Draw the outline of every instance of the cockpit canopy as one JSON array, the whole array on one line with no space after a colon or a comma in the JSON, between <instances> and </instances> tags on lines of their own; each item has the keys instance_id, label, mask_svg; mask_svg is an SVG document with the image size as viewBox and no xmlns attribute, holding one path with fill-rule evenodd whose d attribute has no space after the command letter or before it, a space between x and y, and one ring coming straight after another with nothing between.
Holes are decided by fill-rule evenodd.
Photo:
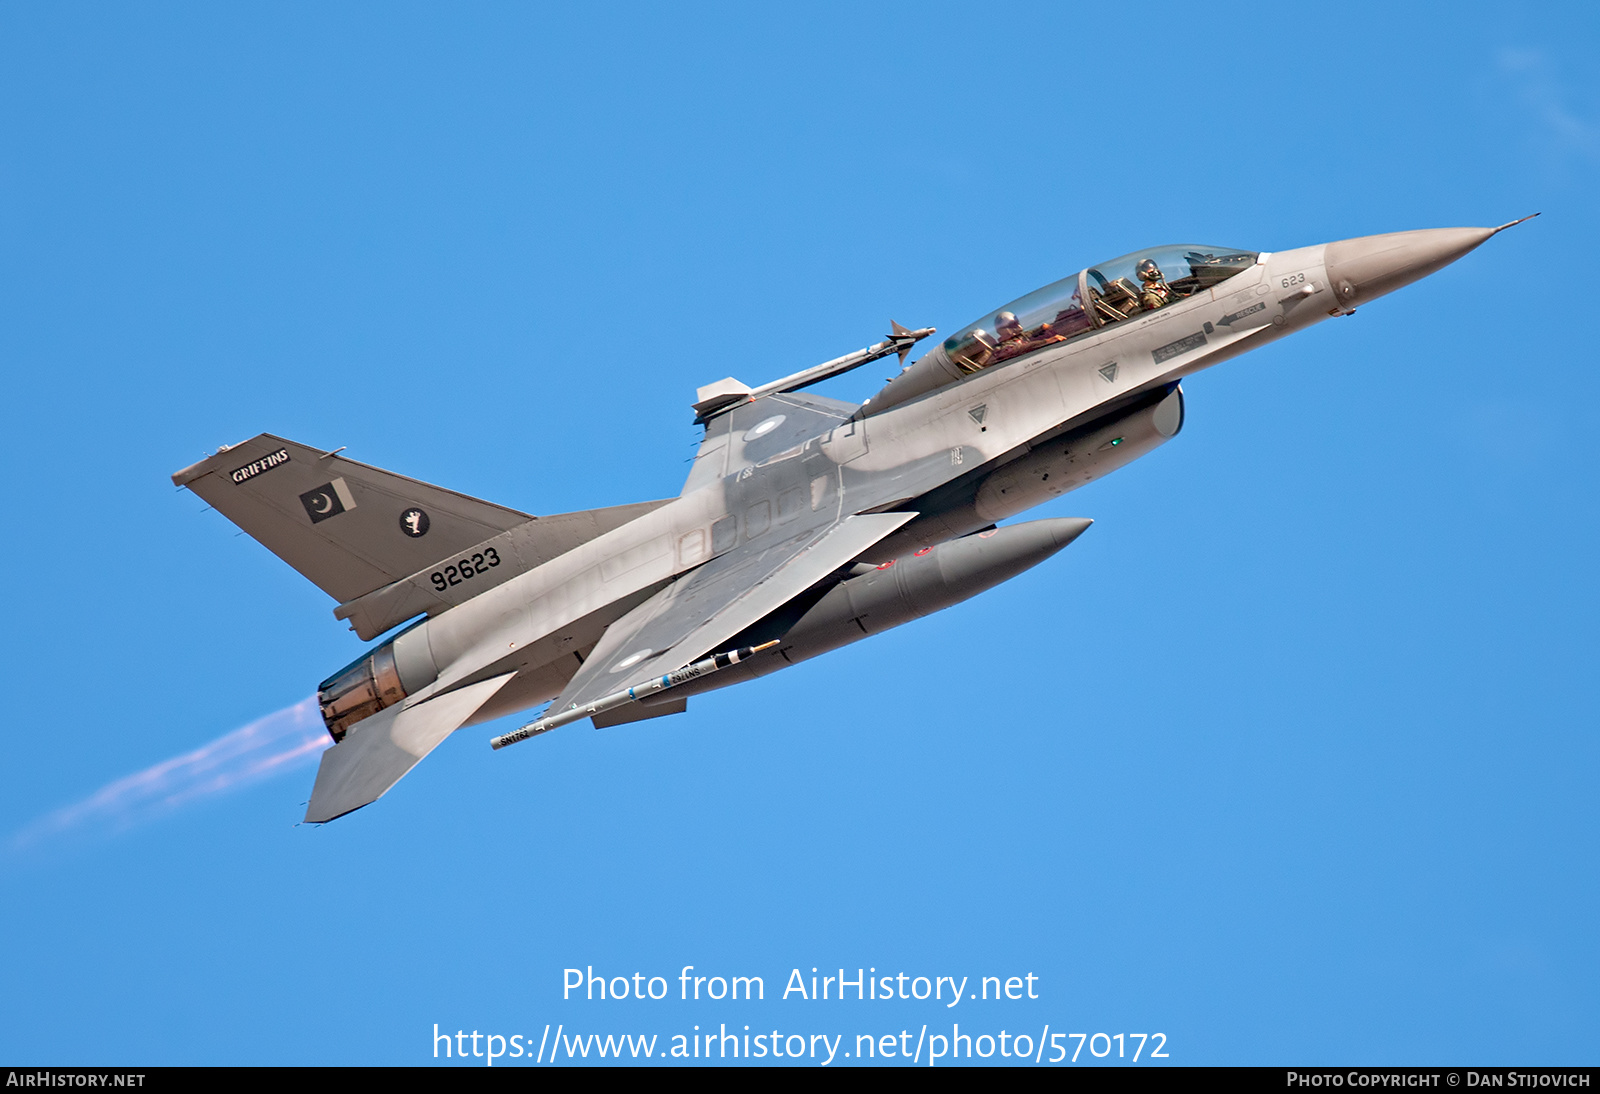
<instances>
[{"instance_id":1,"label":"cockpit canopy","mask_svg":"<svg viewBox=\"0 0 1600 1094\"><path fill-rule=\"evenodd\" d=\"M1182 300L1226 280L1256 263L1257 253L1198 245L1176 245L1135 252L1090 268L1024 296L963 329L944 342L943 347L950 361L965 372L971 373Z\"/></svg>"}]
</instances>

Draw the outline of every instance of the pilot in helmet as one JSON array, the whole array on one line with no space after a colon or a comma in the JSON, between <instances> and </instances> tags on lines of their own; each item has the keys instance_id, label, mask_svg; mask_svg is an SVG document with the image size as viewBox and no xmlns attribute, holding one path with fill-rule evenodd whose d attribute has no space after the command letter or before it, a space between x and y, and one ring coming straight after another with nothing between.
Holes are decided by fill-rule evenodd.
<instances>
[{"instance_id":1,"label":"pilot in helmet","mask_svg":"<svg viewBox=\"0 0 1600 1094\"><path fill-rule=\"evenodd\" d=\"M1142 283L1140 294L1140 305L1144 310L1152 311L1164 306L1171 301L1172 291L1156 263L1152 259L1146 258L1139 261L1136 267L1136 275Z\"/></svg>"},{"instance_id":2,"label":"pilot in helmet","mask_svg":"<svg viewBox=\"0 0 1600 1094\"><path fill-rule=\"evenodd\" d=\"M1025 333L1019 321L1013 312L1003 311L997 314L995 321L995 327L997 340L1002 343L1021 340L1025 337Z\"/></svg>"}]
</instances>

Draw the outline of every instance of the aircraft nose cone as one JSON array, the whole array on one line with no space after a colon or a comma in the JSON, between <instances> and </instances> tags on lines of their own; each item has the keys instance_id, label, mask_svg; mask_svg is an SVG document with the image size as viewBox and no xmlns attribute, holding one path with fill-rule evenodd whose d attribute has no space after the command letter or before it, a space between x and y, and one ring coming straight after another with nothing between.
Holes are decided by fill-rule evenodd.
<instances>
[{"instance_id":1,"label":"aircraft nose cone","mask_svg":"<svg viewBox=\"0 0 1600 1094\"><path fill-rule=\"evenodd\" d=\"M1327 245L1324 258L1326 271L1340 306L1351 309L1433 273L1467 254L1496 233L1497 228L1446 228L1408 231L1342 240Z\"/></svg>"}]
</instances>

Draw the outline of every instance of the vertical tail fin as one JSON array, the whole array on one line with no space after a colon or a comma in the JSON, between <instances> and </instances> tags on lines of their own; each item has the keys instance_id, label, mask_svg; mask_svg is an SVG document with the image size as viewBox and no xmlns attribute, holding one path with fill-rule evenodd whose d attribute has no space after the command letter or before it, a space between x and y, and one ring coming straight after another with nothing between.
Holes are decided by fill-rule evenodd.
<instances>
[{"instance_id":1,"label":"vertical tail fin","mask_svg":"<svg viewBox=\"0 0 1600 1094\"><path fill-rule=\"evenodd\" d=\"M218 453L173 475L174 484L192 491L334 598L345 603L532 519L530 515L389 472L269 434L264 434Z\"/></svg>"}]
</instances>

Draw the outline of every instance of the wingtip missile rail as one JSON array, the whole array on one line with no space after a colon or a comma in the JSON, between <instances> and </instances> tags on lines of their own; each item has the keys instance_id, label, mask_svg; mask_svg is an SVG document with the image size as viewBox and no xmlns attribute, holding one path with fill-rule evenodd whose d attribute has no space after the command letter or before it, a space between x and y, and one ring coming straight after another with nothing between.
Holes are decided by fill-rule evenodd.
<instances>
[{"instance_id":1,"label":"wingtip missile rail","mask_svg":"<svg viewBox=\"0 0 1600 1094\"><path fill-rule=\"evenodd\" d=\"M779 644L776 639L753 647L745 647L717 654L641 684L615 692L582 706L573 706L554 715L539 718L511 733L491 739L491 747L496 750L573 722L634 702L641 701L659 693L711 674L747 659Z\"/></svg>"},{"instance_id":2,"label":"wingtip missile rail","mask_svg":"<svg viewBox=\"0 0 1600 1094\"><path fill-rule=\"evenodd\" d=\"M752 390L751 397L756 398L769 394L799 390L890 355L898 354L902 363L917 341L936 333L936 328L929 327L912 330L891 319L891 330L884 340L862 349L765 384Z\"/></svg>"},{"instance_id":3,"label":"wingtip missile rail","mask_svg":"<svg viewBox=\"0 0 1600 1094\"><path fill-rule=\"evenodd\" d=\"M796 391L849 371L892 354L898 354L902 365L916 342L937 332L935 327L909 329L891 319L891 330L884 340L856 351L753 388L731 377L699 389L693 408L696 412L695 424L701 424L736 407L768 395Z\"/></svg>"}]
</instances>

